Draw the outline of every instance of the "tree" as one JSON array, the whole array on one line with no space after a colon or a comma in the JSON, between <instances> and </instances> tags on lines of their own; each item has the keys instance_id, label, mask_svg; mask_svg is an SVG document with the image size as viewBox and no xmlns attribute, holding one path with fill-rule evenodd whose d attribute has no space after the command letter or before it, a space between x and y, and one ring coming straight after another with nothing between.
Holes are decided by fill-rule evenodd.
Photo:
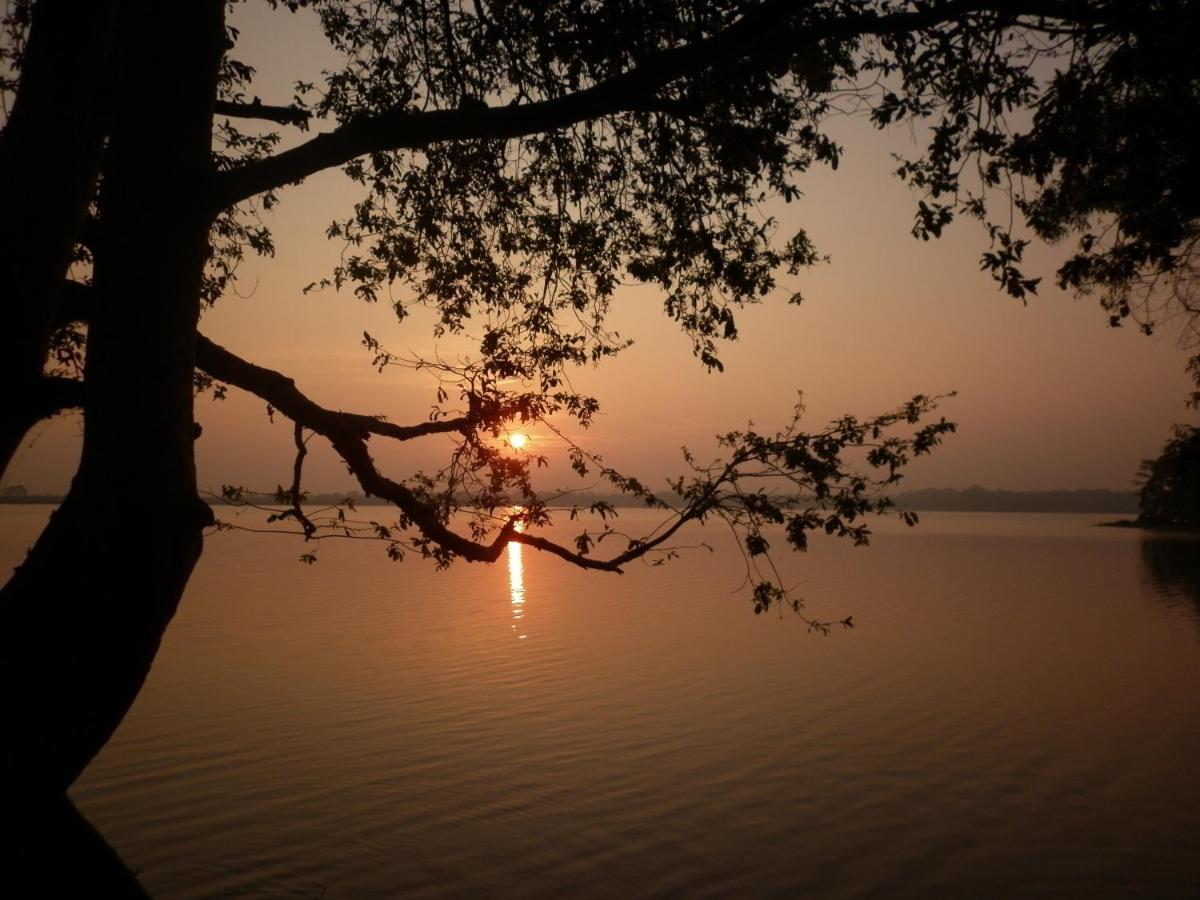
<instances>
[{"instance_id":1,"label":"tree","mask_svg":"<svg viewBox=\"0 0 1200 900\"><path fill-rule=\"evenodd\" d=\"M137 695L213 520L194 483L192 392L235 387L258 395L295 424L295 479L279 496L306 538L320 533L301 505L305 441L314 433L330 441L366 492L392 501L400 518L376 533L392 551L487 562L516 540L585 567L616 572L629 560L660 551L686 522L719 515L740 532L753 573L769 551L767 525L780 524L797 548L815 528L865 542L864 514L890 509L878 489L894 483L911 456L929 451L953 425L927 418L936 401L919 396L884 417L840 419L818 433L733 431L724 437L727 457L676 481L672 503L573 447L571 463L664 510L664 527L599 558L603 523L567 548L537 535L551 510L530 484L529 458L504 453L488 438L507 422L567 414L587 425L598 403L570 389L567 367L604 360L624 345L604 322L621 278L656 284L703 366L720 369L719 342L737 337L736 309L772 294L776 270L812 266L820 257L803 232L778 240L754 202L797 197L796 179L816 163L836 166L840 151L822 125L841 106L855 104L882 125L907 117L928 132L927 153L900 171L923 190L915 233L934 237L960 211L986 218L990 193L1015 203L1047 238L1099 216L1149 243L1125 269L1085 268L1076 283L1120 284L1125 274L1185 265L1193 211L1172 181L1158 195L1187 228L1153 232L1163 210L1134 193L1081 193L1097 170L1114 176L1131 162L1123 141L1141 133L1123 101L1103 110L1116 123L1111 156L1094 159L1068 128L1071 93L1108 99L1113 78L1166 104L1180 99L1172 81L1126 65L1153 52L1151 41L1190 33L1192 3L968 2L713 0L709 2L547 3L267 0L290 11L309 6L346 65L279 106L245 98L254 70L239 58L223 0L176 4L174 26L164 30L149 0L9 0L0 72L11 109L0 137L0 294L4 299L0 468L34 421L68 407L84 409L84 451L69 494L3 592L0 687L11 736L0 751L7 830L28 830L98 752ZM348 250L327 282L369 300L435 308L441 332L482 330L477 361L440 370L445 380L432 420L407 426L315 405L291 378L242 359L198 333L200 313L228 288L242 254L273 250L256 212L280 203L289 187L326 168L342 167L364 190L353 216L328 229ZM458 447L442 472L394 481L376 469L368 440L416 440L431 434L457 435ZM983 263L1017 297L1037 286L1018 269L1026 238L994 224ZM791 602L768 568L753 580L756 609ZM277 129L316 126L326 130L281 151ZM367 336L378 364L428 364L391 355ZM1008 115L1033 110L1029 128L1011 127ZM1192 151L1181 139L1153 144L1183 155ZM466 530L454 530L458 511L475 511ZM133 485L144 502L134 509L124 499ZM1087 230L1082 255L1101 253ZM1009 177L1033 181L1027 195Z\"/></svg>"},{"instance_id":2,"label":"tree","mask_svg":"<svg viewBox=\"0 0 1200 900\"><path fill-rule=\"evenodd\" d=\"M1139 475L1140 498L1139 524L1155 526L1200 526L1200 426L1177 426L1171 439L1165 444L1161 453L1156 459L1143 461Z\"/></svg>"}]
</instances>

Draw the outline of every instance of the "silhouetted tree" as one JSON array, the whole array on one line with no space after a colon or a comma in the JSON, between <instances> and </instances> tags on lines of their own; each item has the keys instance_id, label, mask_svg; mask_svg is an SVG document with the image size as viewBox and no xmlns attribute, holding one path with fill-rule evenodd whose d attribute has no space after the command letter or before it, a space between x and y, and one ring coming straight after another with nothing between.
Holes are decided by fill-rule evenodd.
<instances>
[{"instance_id":1,"label":"silhouetted tree","mask_svg":"<svg viewBox=\"0 0 1200 900\"><path fill-rule=\"evenodd\" d=\"M1161 453L1156 459L1143 461L1139 475L1140 499L1139 523L1147 525L1200 526L1200 426L1177 426L1171 439L1165 444Z\"/></svg>"},{"instance_id":2,"label":"silhouetted tree","mask_svg":"<svg viewBox=\"0 0 1200 900\"><path fill-rule=\"evenodd\" d=\"M271 6L310 7L346 64L281 106L245 99L254 70L239 58L223 0L173 3L170 28L151 0L8 0L0 72L8 116L0 138L1 468L33 422L64 408L84 409L83 455L68 496L2 594L0 693L8 736L0 745L6 827L50 807L113 732L139 690L213 520L194 483L192 391L235 387L254 393L295 423L295 479L279 496L307 538L321 534L300 505L305 440L314 432L329 440L366 492L394 502L399 520L376 533L392 552L491 561L514 539L581 566L609 571L663 547L685 522L720 515L741 532L751 567L769 550L765 526L779 523L797 548L814 528L865 541L864 514L889 508L876 492L952 427L942 420L919 425L934 403L923 396L878 419L845 418L816 433L728 433L726 458L677 480L670 506L637 481L599 465L609 482L665 510L665 525L603 559L593 555L604 525L565 548L537 534L550 512L529 485L530 458L501 453L487 437L507 422L563 414L587 424L598 404L570 389L565 368L618 353L624 342L604 325L615 289L625 276L656 285L704 365L719 369L718 341L736 338L735 310L773 293L776 270L811 266L819 256L803 232L779 240L755 201L799 196L795 180L813 164L837 165L840 149L822 130L828 115L855 105L882 124L910 118L928 135L927 152L900 171L923 191L915 233L933 237L962 210L988 221L988 195L1015 202L1046 238L1078 226L1086 233L1067 284L1132 285L1135 273L1184 271L1192 231L1190 179L1172 180L1192 148L1175 134L1141 143L1139 96L1189 122L1196 78L1176 82L1160 69L1192 59L1159 52L1195 33L1193 3L1055 0L919 3L902 0L546 2L285 0ZM342 167L364 190L351 216L328 229L348 249L327 281L369 300L432 306L444 332L461 331L469 318L482 333L477 361L444 373L435 418L409 427L317 406L287 376L249 363L197 333L201 309L220 298L244 252L271 253L271 236L255 216L289 186L329 167ZM398 482L375 468L368 439L415 440L431 434L457 435L458 446L444 471ZM1025 239L993 223L984 263L1016 297L1037 285L1019 269ZM755 608L788 600L773 578L754 575ZM304 130L320 122L322 133L280 151L275 126ZM1156 193L1135 189L1126 175L1135 164L1152 170ZM1078 97L1100 104L1100 118L1078 123ZM379 366L406 363L366 338ZM453 530L455 511L478 510L465 532ZM598 465L582 448L570 450L579 472ZM1032 110L1032 124L1014 128L1007 116ZM1093 237L1091 215L1113 226ZM124 502L134 485L142 504Z\"/></svg>"}]
</instances>

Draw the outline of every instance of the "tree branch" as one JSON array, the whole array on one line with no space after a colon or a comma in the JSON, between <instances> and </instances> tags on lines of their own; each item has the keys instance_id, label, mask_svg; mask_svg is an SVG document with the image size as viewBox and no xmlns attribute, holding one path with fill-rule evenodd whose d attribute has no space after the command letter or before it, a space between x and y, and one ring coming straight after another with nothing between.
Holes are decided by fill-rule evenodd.
<instances>
[{"instance_id":1,"label":"tree branch","mask_svg":"<svg viewBox=\"0 0 1200 900\"><path fill-rule=\"evenodd\" d=\"M24 432L41 420L70 409L83 408L85 404L85 396L84 383L80 380L58 376L48 375L42 377L34 384L33 389L14 403L13 416Z\"/></svg>"},{"instance_id":2,"label":"tree branch","mask_svg":"<svg viewBox=\"0 0 1200 900\"><path fill-rule=\"evenodd\" d=\"M296 388L294 380L276 371L261 367L244 360L202 335L196 334L196 364L215 379L231 384L262 397L288 418L328 437L329 433L344 431L358 435L365 440L370 433L403 441L436 434L463 432L472 426L469 417L427 422L409 426L396 425L374 416L328 410L313 402Z\"/></svg>"},{"instance_id":3,"label":"tree branch","mask_svg":"<svg viewBox=\"0 0 1200 900\"><path fill-rule=\"evenodd\" d=\"M307 451L302 425L296 421L294 429L294 443L297 449L297 453L293 467L293 481L291 491L292 510L293 514L303 529L306 540L310 539L316 531L317 527L304 512L301 504L303 464Z\"/></svg>"},{"instance_id":4,"label":"tree branch","mask_svg":"<svg viewBox=\"0 0 1200 900\"><path fill-rule=\"evenodd\" d=\"M413 112L402 107L347 123L282 153L215 175L212 196L216 209L223 209L252 196L300 180L321 170L340 165L369 152L418 148L444 141L512 138L563 128L587 120L646 107L655 91L685 75L745 56L763 57L772 52L795 53L822 40L904 32L937 25L972 13L997 13L1100 25L1103 15L1073 0L1045 0L986 2L967 0L937 4L916 11L882 15L866 13L797 26L791 23L806 7L791 0L768 0L719 33L691 44L665 50L640 65L573 94L536 102L498 107Z\"/></svg>"},{"instance_id":5,"label":"tree branch","mask_svg":"<svg viewBox=\"0 0 1200 900\"><path fill-rule=\"evenodd\" d=\"M599 570L622 574L620 566L634 558L644 554L638 554L624 559L620 557L608 560L596 559L579 554L538 535L514 531L509 535L508 540L530 546L541 551L553 554L581 568Z\"/></svg>"},{"instance_id":6,"label":"tree branch","mask_svg":"<svg viewBox=\"0 0 1200 900\"><path fill-rule=\"evenodd\" d=\"M45 418L71 408L83 408L85 401L84 384L81 380L57 376L44 376L38 383L33 404L38 414L37 419Z\"/></svg>"},{"instance_id":7,"label":"tree branch","mask_svg":"<svg viewBox=\"0 0 1200 900\"><path fill-rule=\"evenodd\" d=\"M248 363L201 335L197 335L197 366L218 380L236 383L232 378L226 378L217 372L237 372L243 367L260 371L259 380L272 376L289 386L295 393L294 403L306 402L312 405L311 413L339 417L347 425L367 433L404 441L435 434L461 432L471 426L470 416L466 416L408 426L397 425L374 416L343 412L330 412L313 404L295 390L293 381L280 374ZM88 322L95 296L93 287L78 282L67 281L62 284L55 327L62 327L72 322ZM281 403L272 401L275 407L295 421L296 417ZM279 396L286 395L286 388L280 388Z\"/></svg>"},{"instance_id":8,"label":"tree branch","mask_svg":"<svg viewBox=\"0 0 1200 900\"><path fill-rule=\"evenodd\" d=\"M263 104L257 97L250 103L217 100L214 109L214 114L235 117L269 120L280 124L291 125L306 129L310 119L310 112L294 106L275 106Z\"/></svg>"},{"instance_id":9,"label":"tree branch","mask_svg":"<svg viewBox=\"0 0 1200 900\"><path fill-rule=\"evenodd\" d=\"M56 329L64 327L72 322L85 322L90 319L93 300L93 289L89 286L80 282L67 280L63 283L60 290L53 327Z\"/></svg>"},{"instance_id":10,"label":"tree branch","mask_svg":"<svg viewBox=\"0 0 1200 900\"><path fill-rule=\"evenodd\" d=\"M325 437L344 460L365 494L389 500L430 540L469 561L494 562L509 541L514 540L557 555L581 567L621 572L616 564L587 558L540 537L525 535L515 530L515 518L505 524L491 544L479 544L452 531L439 520L436 511L403 485L387 478L378 471L368 451L367 442L370 432L395 437L399 432L409 437L467 429L471 423L465 419L400 428L367 416L345 414L321 408L297 389L294 381L278 372L245 361L201 335L197 335L196 364L213 377L261 397L294 422Z\"/></svg>"}]
</instances>

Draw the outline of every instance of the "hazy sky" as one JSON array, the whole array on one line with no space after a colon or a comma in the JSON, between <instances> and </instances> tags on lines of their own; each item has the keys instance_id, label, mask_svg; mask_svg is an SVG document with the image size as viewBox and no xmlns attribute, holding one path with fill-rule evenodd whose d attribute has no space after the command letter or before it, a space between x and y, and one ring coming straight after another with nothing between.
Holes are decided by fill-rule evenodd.
<instances>
[{"instance_id":1,"label":"hazy sky","mask_svg":"<svg viewBox=\"0 0 1200 900\"><path fill-rule=\"evenodd\" d=\"M785 423L798 391L803 391L813 427L840 413L870 414L891 408L915 393L960 392L943 409L961 428L933 456L910 468L905 487L982 485L1004 488L1129 487L1140 459L1156 454L1173 423L1197 418L1182 404L1190 385L1173 328L1147 339L1131 329L1109 329L1096 301L1072 298L1050 286L1055 250L1035 249L1029 267L1048 277L1028 308L999 292L977 263L987 238L975 223L961 222L940 242L922 243L910 237L914 197L894 175L889 153L911 146L905 132L880 135L861 122L845 121L836 130L848 150L838 171L815 171L800 184L806 197L783 210L782 233L803 225L831 262L794 278L783 277L778 295L738 316L742 339L724 348L725 374L708 374L691 355L689 342L663 314L656 290L632 286L619 296L612 324L637 344L620 358L572 376L574 385L599 395L604 413L582 440L620 470L654 479L681 471L680 445L711 456L713 434L753 420L762 431ZM301 295L301 287L329 273L341 248L324 240L323 229L356 200L356 188L336 171L286 190L271 220L279 252L273 260L247 260L238 290L204 315L201 330L239 355L294 376L301 390L328 406L410 422L424 419L433 400L434 382L404 370L376 374L359 342L365 328L394 351L433 352L429 318L417 314L398 325L387 305L367 306L346 292ZM233 390L223 403L200 399L199 482L203 489L236 482L260 490L290 480L291 430L287 422L268 423L262 402ZM312 77L325 55L306 18L256 12L241 18L245 49L236 54L260 69L254 91L266 102L287 102L292 79ZM3 482L39 491L63 491L73 471L81 431L77 418L63 417L36 428ZM443 462L446 443L395 445L376 437L372 449L384 472L397 478ZM311 490L349 490L354 482L319 439L312 440L307 482ZM535 445L556 460L554 482L575 483L548 436L532 430ZM470 349L469 341L442 345L446 357ZM808 299L800 308L784 302L797 289Z\"/></svg>"}]
</instances>

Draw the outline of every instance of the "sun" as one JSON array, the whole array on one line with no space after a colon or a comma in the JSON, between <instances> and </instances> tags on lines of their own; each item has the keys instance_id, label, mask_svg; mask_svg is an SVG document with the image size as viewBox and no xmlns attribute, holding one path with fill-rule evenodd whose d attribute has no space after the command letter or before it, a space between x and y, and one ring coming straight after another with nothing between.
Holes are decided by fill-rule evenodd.
<instances>
[{"instance_id":1,"label":"sun","mask_svg":"<svg viewBox=\"0 0 1200 900\"><path fill-rule=\"evenodd\" d=\"M529 437L522 433L514 433L509 435L508 440L512 448L519 450L525 447L529 441Z\"/></svg>"}]
</instances>

